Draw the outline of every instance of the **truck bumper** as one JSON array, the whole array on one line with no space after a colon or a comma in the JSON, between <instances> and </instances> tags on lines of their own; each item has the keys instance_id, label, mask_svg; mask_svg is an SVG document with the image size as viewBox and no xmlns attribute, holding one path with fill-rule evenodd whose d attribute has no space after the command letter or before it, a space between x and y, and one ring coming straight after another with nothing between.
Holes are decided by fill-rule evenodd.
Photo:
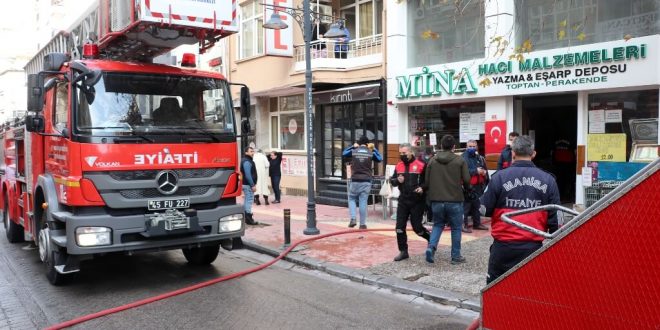
<instances>
[{"instance_id":1,"label":"truck bumper","mask_svg":"<svg viewBox=\"0 0 660 330\"><path fill-rule=\"evenodd\" d=\"M243 214L243 207L239 205L228 205L205 210L198 210L195 219L190 218L191 228L165 231L157 227L153 227L149 214L139 214L122 216L102 215L77 215L67 212L58 212L53 215L54 219L65 223L65 229L51 231L51 239L56 245L65 248L68 255L85 255L118 252L130 252L167 250L179 248L195 247L202 245L217 244L221 241L243 236L245 229L244 218L239 229L235 231L218 233L219 227L219 219L236 214ZM76 230L80 227L105 227L110 229L111 244L98 246L79 246L76 239Z\"/></svg>"}]
</instances>

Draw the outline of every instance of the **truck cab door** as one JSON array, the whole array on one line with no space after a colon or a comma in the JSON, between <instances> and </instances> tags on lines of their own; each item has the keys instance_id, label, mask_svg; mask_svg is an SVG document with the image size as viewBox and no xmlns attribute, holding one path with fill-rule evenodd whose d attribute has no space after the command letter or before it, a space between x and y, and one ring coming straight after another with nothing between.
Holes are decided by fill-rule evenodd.
<instances>
[{"instance_id":1,"label":"truck cab door","mask_svg":"<svg viewBox=\"0 0 660 330\"><path fill-rule=\"evenodd\" d=\"M45 172L52 174L55 178L68 176L70 167L69 160L68 140L67 136L70 136L71 127L70 114L70 84L67 82L58 82L55 87L48 92L47 96L52 100L49 107L45 113L46 119L46 132L49 133L45 140L44 146L45 152ZM59 199L61 201L66 201L66 188L61 184L57 184Z\"/></svg>"}]
</instances>

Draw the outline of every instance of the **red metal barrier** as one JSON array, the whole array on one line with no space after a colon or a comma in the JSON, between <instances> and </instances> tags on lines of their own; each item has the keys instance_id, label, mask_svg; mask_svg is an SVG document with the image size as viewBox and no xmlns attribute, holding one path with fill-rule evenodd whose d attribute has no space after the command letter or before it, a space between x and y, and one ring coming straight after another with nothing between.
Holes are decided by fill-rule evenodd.
<instances>
[{"instance_id":1,"label":"red metal barrier","mask_svg":"<svg viewBox=\"0 0 660 330\"><path fill-rule=\"evenodd\" d=\"M545 249L507 276L499 279L484 291L482 297L482 324L486 329L660 329L660 173L657 160L647 172L653 173L643 178L628 191L621 190L620 196L607 196L614 200L610 205L600 204L601 210L581 221L571 230L557 238Z\"/></svg>"}]
</instances>

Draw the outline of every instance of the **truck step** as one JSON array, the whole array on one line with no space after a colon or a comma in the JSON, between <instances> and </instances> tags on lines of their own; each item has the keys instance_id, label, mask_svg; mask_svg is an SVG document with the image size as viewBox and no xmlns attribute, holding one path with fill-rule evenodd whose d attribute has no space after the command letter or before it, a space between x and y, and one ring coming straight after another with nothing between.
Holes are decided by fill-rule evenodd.
<instances>
[{"instance_id":1,"label":"truck step","mask_svg":"<svg viewBox=\"0 0 660 330\"><path fill-rule=\"evenodd\" d=\"M81 270L78 268L69 268L65 267L68 265L56 265L54 267L58 273L63 274L68 274L78 272Z\"/></svg>"},{"instance_id":2,"label":"truck step","mask_svg":"<svg viewBox=\"0 0 660 330\"><path fill-rule=\"evenodd\" d=\"M51 240L58 246L62 247L66 247L67 241L66 236L51 236Z\"/></svg>"}]
</instances>

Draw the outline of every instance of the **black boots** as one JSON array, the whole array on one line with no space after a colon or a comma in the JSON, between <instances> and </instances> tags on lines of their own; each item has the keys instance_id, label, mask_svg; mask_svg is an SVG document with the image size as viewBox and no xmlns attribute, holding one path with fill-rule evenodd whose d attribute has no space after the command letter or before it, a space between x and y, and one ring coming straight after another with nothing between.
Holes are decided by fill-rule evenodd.
<instances>
[{"instance_id":1,"label":"black boots","mask_svg":"<svg viewBox=\"0 0 660 330\"><path fill-rule=\"evenodd\" d=\"M265 205L270 205L268 199L268 195L264 195L264 199Z\"/></svg>"},{"instance_id":2,"label":"black boots","mask_svg":"<svg viewBox=\"0 0 660 330\"><path fill-rule=\"evenodd\" d=\"M399 261L410 258L407 250L402 250L394 259L394 261Z\"/></svg>"},{"instance_id":3,"label":"black boots","mask_svg":"<svg viewBox=\"0 0 660 330\"><path fill-rule=\"evenodd\" d=\"M261 195L254 195L254 201L256 205L261 205L259 196Z\"/></svg>"},{"instance_id":4,"label":"black boots","mask_svg":"<svg viewBox=\"0 0 660 330\"><path fill-rule=\"evenodd\" d=\"M245 223L248 225L258 225L259 223L253 219L253 214L251 213L245 213Z\"/></svg>"}]
</instances>

